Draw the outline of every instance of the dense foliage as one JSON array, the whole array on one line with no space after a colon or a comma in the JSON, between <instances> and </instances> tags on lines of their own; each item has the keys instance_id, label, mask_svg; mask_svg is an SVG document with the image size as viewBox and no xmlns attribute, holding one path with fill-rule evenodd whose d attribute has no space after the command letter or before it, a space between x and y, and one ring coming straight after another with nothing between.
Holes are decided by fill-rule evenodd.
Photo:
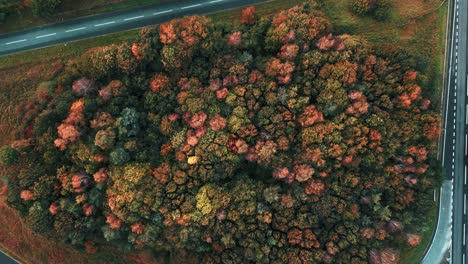
<instances>
[{"instance_id":1,"label":"dense foliage","mask_svg":"<svg viewBox=\"0 0 468 264\"><path fill-rule=\"evenodd\" d=\"M60 5L61 1L62 0L29 0L29 5L34 15L40 17L48 17L53 14L56 8Z\"/></svg>"},{"instance_id":2,"label":"dense foliage","mask_svg":"<svg viewBox=\"0 0 468 264\"><path fill-rule=\"evenodd\" d=\"M392 0L351 0L352 7L352 11L356 14L361 16L370 15L379 20L386 20L390 14L390 10L392 5Z\"/></svg>"},{"instance_id":3,"label":"dense foliage","mask_svg":"<svg viewBox=\"0 0 468 264\"><path fill-rule=\"evenodd\" d=\"M8 19L13 17L24 16L26 10L31 11L34 16L42 18L47 18L53 15L61 4L63 0L0 0L0 22Z\"/></svg>"},{"instance_id":4,"label":"dense foliage","mask_svg":"<svg viewBox=\"0 0 468 264\"><path fill-rule=\"evenodd\" d=\"M422 88L418 83L420 74L413 70L414 63L401 48L387 46L373 47L359 37L346 35L332 36L330 21L310 3L283 11L270 18L258 18L253 8L243 11L242 24L214 24L205 17L186 17L152 28L143 29L135 43L95 48L76 61L69 63L65 71L49 84L49 91L38 91L38 97L19 107L24 127L13 146L19 154L19 166L13 166L9 179L8 202L21 213L34 230L91 250L93 242L111 241L119 245L170 252L173 258L190 258L199 262L260 263L392 263L398 259L398 244L405 243L415 247L420 241L420 220L426 213L432 197L432 190L438 183L434 154L440 119L428 100L421 96Z\"/></svg>"}]
</instances>

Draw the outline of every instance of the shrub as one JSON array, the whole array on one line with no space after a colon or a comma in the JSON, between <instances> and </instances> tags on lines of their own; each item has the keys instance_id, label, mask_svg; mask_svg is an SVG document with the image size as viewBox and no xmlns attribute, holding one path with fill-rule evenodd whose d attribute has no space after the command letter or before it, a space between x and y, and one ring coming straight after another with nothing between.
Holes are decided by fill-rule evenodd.
<instances>
[{"instance_id":1,"label":"shrub","mask_svg":"<svg viewBox=\"0 0 468 264\"><path fill-rule=\"evenodd\" d=\"M9 166L13 164L18 161L19 156L19 152L13 148L9 146L4 146L0 148L0 161L3 166Z\"/></svg>"}]
</instances>

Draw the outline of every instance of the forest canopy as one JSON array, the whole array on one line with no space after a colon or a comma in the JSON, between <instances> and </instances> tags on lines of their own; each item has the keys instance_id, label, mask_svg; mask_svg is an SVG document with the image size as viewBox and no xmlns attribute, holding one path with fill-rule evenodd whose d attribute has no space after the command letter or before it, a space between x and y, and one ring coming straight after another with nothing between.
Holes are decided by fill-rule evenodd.
<instances>
[{"instance_id":1,"label":"forest canopy","mask_svg":"<svg viewBox=\"0 0 468 264\"><path fill-rule=\"evenodd\" d=\"M17 107L23 125L17 134L18 140L0 150L0 160L8 169L8 201L10 206L17 209L34 231L93 251L93 247L108 243L128 249L150 248L158 252L168 252L173 259L189 259L203 263L394 263L398 261L400 244L415 246L421 242L421 221L431 207L432 191L439 183L440 171L436 164L436 141L440 131L440 118L430 101L421 95L425 87L419 84L423 74L414 70L415 62L402 48L388 45L373 46L357 35L334 35L331 23L311 1L268 17L258 17L253 6L243 10L240 24L213 23L206 17L192 16L174 20L153 28L144 28L134 42L95 48L74 61L69 61L63 72L38 90L37 97Z\"/></svg>"}]
</instances>

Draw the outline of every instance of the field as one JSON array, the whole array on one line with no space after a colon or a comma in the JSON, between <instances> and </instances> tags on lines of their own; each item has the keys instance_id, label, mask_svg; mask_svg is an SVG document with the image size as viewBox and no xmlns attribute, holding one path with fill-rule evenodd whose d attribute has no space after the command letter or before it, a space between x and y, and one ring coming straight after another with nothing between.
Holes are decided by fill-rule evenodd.
<instances>
[{"instance_id":1,"label":"field","mask_svg":"<svg viewBox=\"0 0 468 264\"><path fill-rule=\"evenodd\" d=\"M349 0L320 0L322 10L329 16L334 24L335 34L348 33L361 35L374 44L396 43L405 47L417 59L420 70L425 72L429 80L425 92L437 105L443 58L445 29L446 3L436 0L395 0L391 16L388 22L378 22L371 18L354 16L350 11ZM33 95L38 84L52 77L61 65L81 54L89 48L133 39L138 31L128 31L100 37L23 53L0 58L0 130L0 145L6 144L14 138L13 131L17 124L15 116L15 106ZM148 263L148 258L153 263L158 262L147 253L138 255L116 254L109 248L100 249L98 254L90 255L64 245L56 245L41 237L33 235L18 219L18 215L0 202L0 214L9 216L0 219L0 246L13 256L23 256L19 259L27 263L61 263L65 261L75 263L95 262L104 263L123 263L130 260L140 263ZM402 263L417 263L424 252L425 247L430 240L435 223L436 207L428 216L422 243L419 247L411 249L402 244ZM301 2L300 0L284 1L278 0L270 3L257 5L258 14L270 14ZM235 21L240 19L240 10L231 10L226 12L209 15L213 19L219 21ZM87 11L79 11L78 15L85 15ZM143 4L154 1L138 0ZM0 174L5 175L6 171L0 169ZM438 25L439 30L434 30L434 25ZM102 3L108 0L92 1Z\"/></svg>"}]
</instances>

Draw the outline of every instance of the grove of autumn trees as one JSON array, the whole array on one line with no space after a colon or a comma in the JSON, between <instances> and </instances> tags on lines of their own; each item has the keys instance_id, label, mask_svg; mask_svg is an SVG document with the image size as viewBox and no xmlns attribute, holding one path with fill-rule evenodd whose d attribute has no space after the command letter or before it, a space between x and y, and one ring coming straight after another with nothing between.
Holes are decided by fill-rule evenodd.
<instances>
[{"instance_id":1,"label":"grove of autumn trees","mask_svg":"<svg viewBox=\"0 0 468 264\"><path fill-rule=\"evenodd\" d=\"M432 204L432 191L439 183L440 171L435 160L436 140L440 132L440 118L428 99L423 98L419 79L423 74L413 70L415 61L401 48L383 45L374 47L358 36L332 34L332 25L324 14L316 10L314 2L308 2L268 17L258 17L253 6L243 10L240 24L214 23L206 17L194 16L177 19L153 28L144 28L134 42L95 48L73 61L34 98L17 108L23 127L17 132L18 140L2 149L0 155L8 173L8 182L2 188L11 207L17 209L34 231L94 252L106 242L128 250L145 248L168 254L172 259L206 263L397 263L400 247L417 246L421 242L422 222Z\"/></svg>"}]
</instances>

